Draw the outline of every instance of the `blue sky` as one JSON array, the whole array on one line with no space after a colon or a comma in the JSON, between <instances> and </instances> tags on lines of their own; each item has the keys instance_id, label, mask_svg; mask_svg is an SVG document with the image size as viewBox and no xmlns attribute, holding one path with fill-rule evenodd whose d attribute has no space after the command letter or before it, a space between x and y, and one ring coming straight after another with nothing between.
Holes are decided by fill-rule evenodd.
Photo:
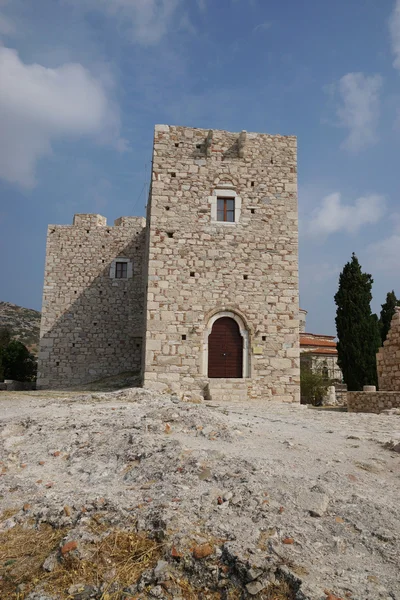
<instances>
[{"instance_id":1,"label":"blue sky","mask_svg":"<svg viewBox=\"0 0 400 600\"><path fill-rule=\"evenodd\" d=\"M75 212L99 212L111 222L121 215L143 215L150 170L152 136L155 123L297 135L299 157L300 273L301 306L308 310L307 331L335 334L333 299L340 271L355 250L362 265L374 278L373 309L378 312L387 292L393 289L400 295L400 163L400 0L279 0L40 0L0 0L0 299L40 310L47 223L70 224Z\"/></svg>"}]
</instances>

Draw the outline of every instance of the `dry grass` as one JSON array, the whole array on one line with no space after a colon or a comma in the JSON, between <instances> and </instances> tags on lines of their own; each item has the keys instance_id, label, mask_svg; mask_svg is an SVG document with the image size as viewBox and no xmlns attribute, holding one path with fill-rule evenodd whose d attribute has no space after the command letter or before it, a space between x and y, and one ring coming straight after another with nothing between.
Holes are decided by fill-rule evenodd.
<instances>
[{"instance_id":1,"label":"dry grass","mask_svg":"<svg viewBox=\"0 0 400 600\"><path fill-rule=\"evenodd\" d=\"M0 536L0 573L2 585L1 597L13 600L23 600L37 585L41 585L43 590L62 599L69 598L67 591L70 586L77 583L98 586L104 584L103 600L118 600L120 593L111 591L114 583L123 588L136 583L145 569L154 567L161 555L161 545L146 537L133 532L112 530L97 542L84 544L84 558L81 559L71 554L60 560L51 574L43 570L42 565L47 556L58 549L61 541L66 536L67 530L55 530L47 525L42 525L38 528L27 528L19 525ZM16 589L19 584L25 584L24 591L18 593Z\"/></svg>"},{"instance_id":2,"label":"dry grass","mask_svg":"<svg viewBox=\"0 0 400 600\"><path fill-rule=\"evenodd\" d=\"M183 578L174 581L180 589L181 596L186 600L197 600L201 598L205 600L220 600L222 596L221 591L213 591L196 588L185 578ZM223 597L227 600L240 600L242 597L242 591L238 588L236 588L232 585L229 589L225 589Z\"/></svg>"},{"instance_id":3,"label":"dry grass","mask_svg":"<svg viewBox=\"0 0 400 600\"><path fill-rule=\"evenodd\" d=\"M3 511L0 516L0 522L4 521L12 517L19 512L19 509L11 508Z\"/></svg>"},{"instance_id":4,"label":"dry grass","mask_svg":"<svg viewBox=\"0 0 400 600\"><path fill-rule=\"evenodd\" d=\"M0 534L0 597L10 600L24 600L37 585L46 593L61 600L72 598L68 594L68 590L72 584L92 585L104 589L100 600L122 600L121 590L137 583L144 570L153 568L162 555L163 545L133 531L124 531L112 528L101 520L100 515L98 519L94 518L89 526L91 534L95 534L97 541L78 543L79 556L73 552L61 558L59 548L69 530L65 529L57 530L46 524L36 527L28 521ZM207 600L219 600L222 596L221 590L215 591L200 589L196 587L183 575L173 580L179 588L181 596L186 600L196 600L201 597ZM278 583L267 588L256 597L260 600L294 600L293 592L287 583ZM226 600L241 600L243 591L227 580L228 586L223 593ZM51 553L56 553L58 557L54 570L49 573L42 568L45 560ZM24 587L16 590L21 583Z\"/></svg>"},{"instance_id":5,"label":"dry grass","mask_svg":"<svg viewBox=\"0 0 400 600\"><path fill-rule=\"evenodd\" d=\"M279 582L268 587L266 591L261 592L258 596L259 600L295 600L295 594L293 590L289 584L285 582Z\"/></svg>"},{"instance_id":6,"label":"dry grass","mask_svg":"<svg viewBox=\"0 0 400 600\"><path fill-rule=\"evenodd\" d=\"M45 573L42 569L42 564L49 554L57 547L65 534L64 530L54 530L50 525L43 525L38 529L18 525L4 533L0 534L0 558L1 598L22 600L26 595L16 592L16 587L20 584L24 583L28 592L41 580Z\"/></svg>"}]
</instances>

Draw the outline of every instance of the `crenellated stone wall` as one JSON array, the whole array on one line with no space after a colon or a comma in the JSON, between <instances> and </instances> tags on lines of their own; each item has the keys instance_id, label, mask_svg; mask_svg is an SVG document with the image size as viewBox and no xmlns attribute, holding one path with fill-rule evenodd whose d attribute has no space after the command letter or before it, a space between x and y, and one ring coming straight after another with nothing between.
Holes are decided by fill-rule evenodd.
<instances>
[{"instance_id":1,"label":"crenellated stone wall","mask_svg":"<svg viewBox=\"0 0 400 600\"><path fill-rule=\"evenodd\" d=\"M143 310L144 297L143 262L145 235L145 219L137 217L122 217L115 221L115 226L109 226L103 216L90 214L77 214L72 226L50 225L48 229L38 372L38 388L57 388L86 383L103 377L129 371L139 371L141 367L142 342L144 325ZM116 259L127 263L127 279L115 279L115 265Z\"/></svg>"},{"instance_id":2,"label":"crenellated stone wall","mask_svg":"<svg viewBox=\"0 0 400 600\"><path fill-rule=\"evenodd\" d=\"M207 362L207 348L210 325L218 315L230 315L238 321L244 341L244 379L238 382L241 389L246 384L243 396L299 402L298 216L297 211L297 154L295 137L241 132L237 133L159 125L155 129L152 182L148 211L149 259L146 321L146 348L144 366L144 384L161 390L170 387L203 391L208 385ZM218 196L235 198L235 222L221 222L217 221L216 204Z\"/></svg>"}]
</instances>

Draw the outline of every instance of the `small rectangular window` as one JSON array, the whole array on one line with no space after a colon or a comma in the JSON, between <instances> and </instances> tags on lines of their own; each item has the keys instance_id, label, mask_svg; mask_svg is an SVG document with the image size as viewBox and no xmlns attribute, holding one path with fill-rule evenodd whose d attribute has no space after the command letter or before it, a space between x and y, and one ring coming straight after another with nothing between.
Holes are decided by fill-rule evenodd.
<instances>
[{"instance_id":1,"label":"small rectangular window","mask_svg":"<svg viewBox=\"0 0 400 600\"><path fill-rule=\"evenodd\" d=\"M235 220L235 198L223 198L217 197L217 221L234 222Z\"/></svg>"},{"instance_id":2,"label":"small rectangular window","mask_svg":"<svg viewBox=\"0 0 400 600\"><path fill-rule=\"evenodd\" d=\"M125 262L116 262L115 267L115 278L127 278L127 270L128 264Z\"/></svg>"}]
</instances>

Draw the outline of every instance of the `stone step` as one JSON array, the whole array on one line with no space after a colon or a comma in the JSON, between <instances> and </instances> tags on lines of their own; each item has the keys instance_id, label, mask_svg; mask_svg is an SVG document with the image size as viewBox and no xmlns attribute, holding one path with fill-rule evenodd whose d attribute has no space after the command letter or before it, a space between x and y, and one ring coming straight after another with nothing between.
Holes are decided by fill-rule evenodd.
<instances>
[{"instance_id":1,"label":"stone step","mask_svg":"<svg viewBox=\"0 0 400 600\"><path fill-rule=\"evenodd\" d=\"M247 381L243 379L237 379L228 378L224 379L209 380L208 384L210 396L212 400L220 400L225 401L234 400L247 400L248 395L247 390Z\"/></svg>"}]
</instances>

